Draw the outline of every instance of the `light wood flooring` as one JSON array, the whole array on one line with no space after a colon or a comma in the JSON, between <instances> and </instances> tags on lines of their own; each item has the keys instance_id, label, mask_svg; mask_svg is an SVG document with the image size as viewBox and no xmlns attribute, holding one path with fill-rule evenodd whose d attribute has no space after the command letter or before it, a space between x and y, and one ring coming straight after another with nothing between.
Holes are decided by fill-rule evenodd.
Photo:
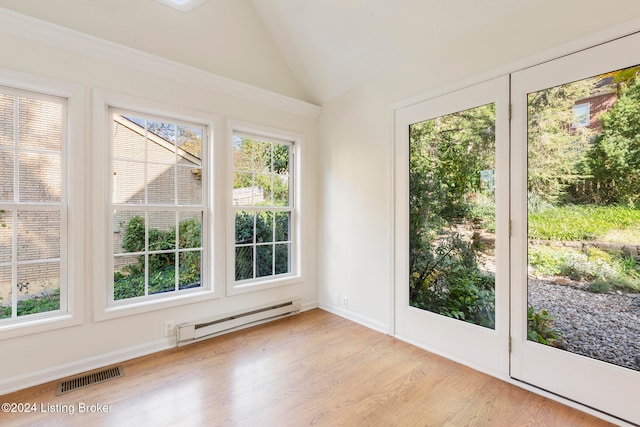
<instances>
[{"instance_id":1,"label":"light wood flooring","mask_svg":"<svg viewBox=\"0 0 640 427\"><path fill-rule=\"evenodd\" d=\"M316 309L288 318L249 329L128 361L123 364L125 376L55 397L55 381L0 397L0 402L36 404L37 413L0 413L0 425L118 426L349 426L602 426L608 424L593 417L473 370L332 314ZM96 404L107 405L107 413L78 413Z\"/></svg>"}]
</instances>

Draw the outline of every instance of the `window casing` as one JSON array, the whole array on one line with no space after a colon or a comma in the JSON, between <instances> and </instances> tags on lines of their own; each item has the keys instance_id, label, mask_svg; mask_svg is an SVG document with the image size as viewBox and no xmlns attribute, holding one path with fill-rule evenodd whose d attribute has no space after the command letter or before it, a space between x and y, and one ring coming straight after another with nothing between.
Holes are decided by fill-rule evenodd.
<instances>
[{"instance_id":1,"label":"window casing","mask_svg":"<svg viewBox=\"0 0 640 427\"><path fill-rule=\"evenodd\" d=\"M207 177L208 173L207 150L208 128L204 125L170 119L143 113L111 108L109 112L110 122L110 201L109 206L110 224L111 271L109 285L108 305L117 306L148 300L172 298L177 295L200 291L206 288L208 245Z\"/></svg>"},{"instance_id":2,"label":"window casing","mask_svg":"<svg viewBox=\"0 0 640 427\"><path fill-rule=\"evenodd\" d=\"M296 260L297 252L296 235L297 225L295 163L296 142L285 139L267 136L256 133L233 131L232 136L232 148L233 192L232 196L233 222L232 283L232 290L260 288L265 284L276 284L284 279L295 277L298 273Z\"/></svg>"},{"instance_id":3,"label":"window casing","mask_svg":"<svg viewBox=\"0 0 640 427\"><path fill-rule=\"evenodd\" d=\"M67 220L68 200L66 180L66 160L68 151L67 120L68 99L0 86L0 326L24 324L41 319L56 319L69 314L69 295L67 271Z\"/></svg>"}]
</instances>

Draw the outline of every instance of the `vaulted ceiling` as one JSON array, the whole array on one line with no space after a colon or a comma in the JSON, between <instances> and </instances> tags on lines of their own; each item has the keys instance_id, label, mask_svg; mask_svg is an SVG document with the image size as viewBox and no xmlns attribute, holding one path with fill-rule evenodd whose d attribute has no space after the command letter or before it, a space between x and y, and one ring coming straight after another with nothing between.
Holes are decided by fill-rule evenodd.
<instances>
[{"instance_id":1,"label":"vaulted ceiling","mask_svg":"<svg viewBox=\"0 0 640 427\"><path fill-rule=\"evenodd\" d=\"M401 65L418 61L428 64L432 52L499 23L503 25L513 16L522 18L534 12L540 17L545 6L552 15L552 0L208 0L187 12L175 10L155 0L48 0L44 1L0 0L1 7L194 67L289 96L320 104L341 94L361 83ZM540 34L534 36L544 38L544 26L532 19ZM519 37L515 34L498 33L497 37ZM577 0L563 0L578 6L583 3Z\"/></svg>"}]
</instances>

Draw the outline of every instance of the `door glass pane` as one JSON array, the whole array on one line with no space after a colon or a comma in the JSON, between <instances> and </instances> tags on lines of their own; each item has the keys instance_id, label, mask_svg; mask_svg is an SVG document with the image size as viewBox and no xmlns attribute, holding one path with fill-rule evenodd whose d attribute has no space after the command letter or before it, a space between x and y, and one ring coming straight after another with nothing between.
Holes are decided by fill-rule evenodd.
<instances>
[{"instance_id":1,"label":"door glass pane","mask_svg":"<svg viewBox=\"0 0 640 427\"><path fill-rule=\"evenodd\" d=\"M489 328L495 328L495 181L495 103L482 106L413 124L410 128L409 209L410 222L409 231L410 305L422 309Z\"/></svg>"},{"instance_id":2,"label":"door glass pane","mask_svg":"<svg viewBox=\"0 0 640 427\"><path fill-rule=\"evenodd\" d=\"M640 277L640 94L640 80L636 79L639 67L632 67L528 94L528 340L640 371Z\"/></svg>"}]
</instances>

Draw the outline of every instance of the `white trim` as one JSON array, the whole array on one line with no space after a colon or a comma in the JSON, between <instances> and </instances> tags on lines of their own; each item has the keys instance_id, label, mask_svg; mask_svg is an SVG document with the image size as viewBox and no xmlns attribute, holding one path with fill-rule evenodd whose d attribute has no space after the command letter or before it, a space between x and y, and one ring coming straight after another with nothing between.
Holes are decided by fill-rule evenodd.
<instances>
[{"instance_id":1,"label":"white trim","mask_svg":"<svg viewBox=\"0 0 640 427\"><path fill-rule=\"evenodd\" d=\"M395 335L397 326L395 313L396 301L395 281L396 277L396 252L397 248L396 243L396 202L396 187L397 183L396 148L395 136L396 130L396 110L388 106L388 112L390 119L388 138L390 142L388 149L388 166L390 174L388 185L388 191L389 197L392 203L389 203L388 214L391 220L387 232L391 255L388 260L388 266L389 272L387 281L391 284L388 290L387 319L389 335Z\"/></svg>"},{"instance_id":2,"label":"white trim","mask_svg":"<svg viewBox=\"0 0 640 427\"><path fill-rule=\"evenodd\" d=\"M10 36L17 37L112 63L150 73L194 87L200 90L209 89L231 97L255 103L299 116L316 119L322 110L319 106L202 70L89 35L6 9L0 7L0 32Z\"/></svg>"},{"instance_id":3,"label":"white trim","mask_svg":"<svg viewBox=\"0 0 640 427\"><path fill-rule=\"evenodd\" d=\"M344 309L338 306L321 302L319 305L320 309L344 318L386 335L391 335L388 326L382 322L379 322L368 317L359 315L353 312Z\"/></svg>"},{"instance_id":4,"label":"white trim","mask_svg":"<svg viewBox=\"0 0 640 427\"><path fill-rule=\"evenodd\" d=\"M304 200L302 189L303 184L302 169L304 151L304 137L300 134L280 129L243 121L228 119L226 128L227 136L225 143L227 150L226 164L227 168L226 179L227 233L226 252L227 256L226 267L227 272L226 285L228 296L300 283L304 282L304 271L302 259L303 252L301 248L305 240L302 230ZM233 151L231 147L235 133L248 135L254 137L261 137L269 141L281 141L292 144L293 161L290 174L293 182L293 194L289 197L293 200L291 225L291 273L275 276L268 276L240 282L235 282L235 226L234 222L235 218L233 200Z\"/></svg>"},{"instance_id":5,"label":"white trim","mask_svg":"<svg viewBox=\"0 0 640 427\"><path fill-rule=\"evenodd\" d=\"M5 379L0 380L0 395L6 394L33 386L56 380L91 370L126 361L136 358L172 348L176 346L176 338L172 337L156 341L123 349L102 355L87 358L77 361L56 366Z\"/></svg>"},{"instance_id":6,"label":"white trim","mask_svg":"<svg viewBox=\"0 0 640 427\"><path fill-rule=\"evenodd\" d=\"M224 207L222 203L216 203L217 196L221 190L220 180L224 172L224 144L220 143L222 132L222 122L220 118L210 114L131 96L96 89L93 93L93 153L92 166L93 192L93 268L94 320L99 321L142 313L218 298L223 295L224 271L224 232L223 223ZM208 127L207 147L203 147L203 160L206 155L210 167L203 171L203 181L207 180L206 193L203 201L207 226L202 228L209 234L203 241L208 243L206 250L210 256L203 258L203 280L209 281L202 289L183 291L177 294L160 294L143 301L132 301L128 303L109 305L109 296L110 288L107 284L110 273L111 258L110 245L103 242L111 242L109 231L113 224L109 210L110 186L109 172L110 144L109 131L110 127L109 108L121 109L183 121L201 124Z\"/></svg>"},{"instance_id":7,"label":"white trim","mask_svg":"<svg viewBox=\"0 0 640 427\"><path fill-rule=\"evenodd\" d=\"M302 302L300 311L303 312L318 308L319 308L319 304L318 299L303 303Z\"/></svg>"}]
</instances>

